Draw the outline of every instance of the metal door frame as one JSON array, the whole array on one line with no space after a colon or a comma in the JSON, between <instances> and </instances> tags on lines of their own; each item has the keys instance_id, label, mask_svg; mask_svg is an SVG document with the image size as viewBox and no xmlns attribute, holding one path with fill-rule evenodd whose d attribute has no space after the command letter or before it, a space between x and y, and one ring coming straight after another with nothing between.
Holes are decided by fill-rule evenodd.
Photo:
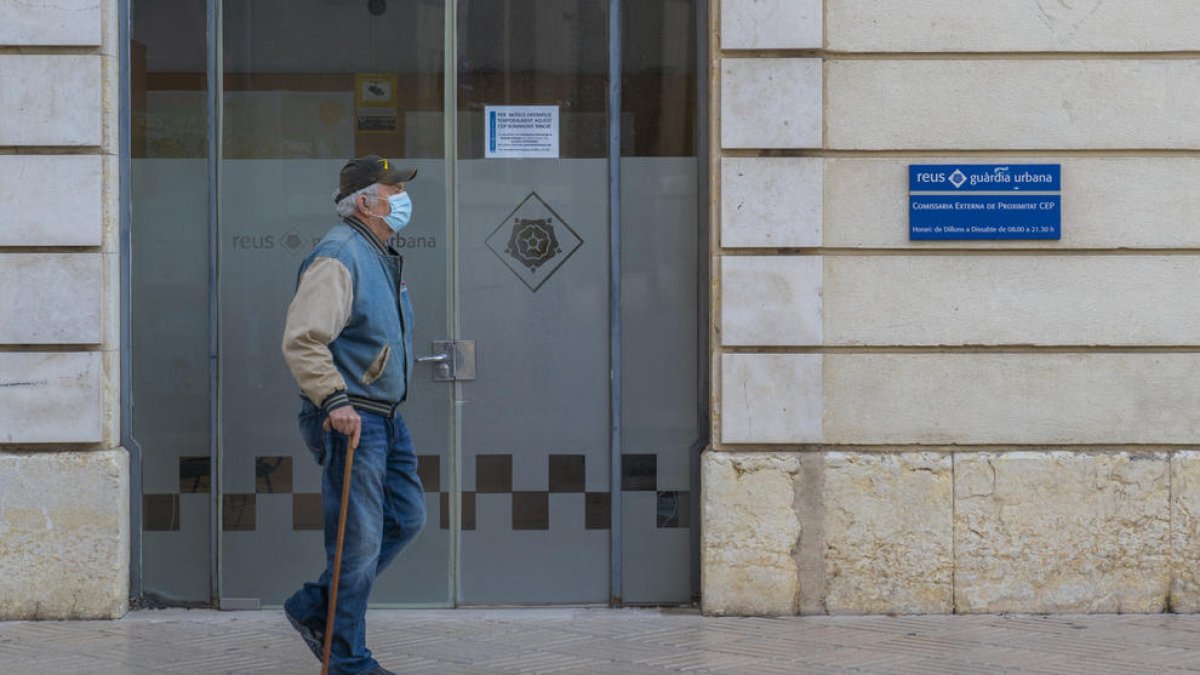
<instances>
[{"instance_id":1,"label":"metal door frame","mask_svg":"<svg viewBox=\"0 0 1200 675\"><path fill-rule=\"evenodd\" d=\"M608 111L609 215L609 261L610 399L610 502L611 506L609 603L613 606L623 605L623 556L621 474L622 452L622 407L621 403L622 381L621 317L621 142L622 74L622 0L609 0L609 17L608 42L609 49L607 106Z\"/></svg>"},{"instance_id":2,"label":"metal door frame","mask_svg":"<svg viewBox=\"0 0 1200 675\"><path fill-rule=\"evenodd\" d=\"M459 229L457 187L458 118L457 113L457 34L458 0L444 0L443 79L443 154L445 158L447 254L446 269L448 339L461 339L461 318L459 314L459 293L460 283L458 261ZM450 449L448 520L450 535L449 571L447 595L450 606L458 607L459 565L461 545L461 447L462 427L461 420L462 384L456 380L450 383L449 399Z\"/></svg>"}]
</instances>

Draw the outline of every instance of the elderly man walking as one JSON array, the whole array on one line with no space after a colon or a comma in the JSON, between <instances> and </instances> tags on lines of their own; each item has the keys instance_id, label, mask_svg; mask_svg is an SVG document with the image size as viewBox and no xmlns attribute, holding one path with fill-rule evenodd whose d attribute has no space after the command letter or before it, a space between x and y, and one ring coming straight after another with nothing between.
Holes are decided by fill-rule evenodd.
<instances>
[{"instance_id":1,"label":"elderly man walking","mask_svg":"<svg viewBox=\"0 0 1200 675\"><path fill-rule=\"evenodd\" d=\"M375 661L365 643L365 614L371 589L378 574L413 540L425 522L423 494L411 437L397 406L405 400L412 367L412 310L403 278L403 259L388 242L410 219L412 205L404 185L416 175L416 169L395 167L387 160L373 155L351 160L342 169L335 205L342 222L332 228L301 264L296 292L288 310L282 348L285 359L303 394L299 425L307 446L324 469L322 489L326 566L318 581L306 584L285 602L285 615L320 660L333 570L346 455L355 446L347 504L344 547L337 594L330 673L389 673Z\"/></svg>"}]
</instances>

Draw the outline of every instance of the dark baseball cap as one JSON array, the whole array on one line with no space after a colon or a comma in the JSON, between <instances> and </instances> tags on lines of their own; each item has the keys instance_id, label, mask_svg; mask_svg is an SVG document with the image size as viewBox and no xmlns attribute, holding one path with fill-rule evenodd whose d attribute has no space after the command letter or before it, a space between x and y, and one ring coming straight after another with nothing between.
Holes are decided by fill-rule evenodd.
<instances>
[{"instance_id":1,"label":"dark baseball cap","mask_svg":"<svg viewBox=\"0 0 1200 675\"><path fill-rule=\"evenodd\" d=\"M392 185L412 180L417 175L417 169L412 167L398 167L389 160L375 155L369 155L349 160L341 169L339 193L335 198L335 204L355 192L376 183Z\"/></svg>"}]
</instances>

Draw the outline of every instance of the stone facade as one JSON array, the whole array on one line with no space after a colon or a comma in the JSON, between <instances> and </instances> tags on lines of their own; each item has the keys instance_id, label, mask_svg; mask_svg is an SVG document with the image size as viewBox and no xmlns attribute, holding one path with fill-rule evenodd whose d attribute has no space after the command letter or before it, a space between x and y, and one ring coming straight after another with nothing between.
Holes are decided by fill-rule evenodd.
<instances>
[{"instance_id":1,"label":"stone facade","mask_svg":"<svg viewBox=\"0 0 1200 675\"><path fill-rule=\"evenodd\" d=\"M1125 453L1107 454L1077 451L1022 452L965 454L955 457L955 608L961 612L1158 612L1166 609L1170 584L1169 561L1171 517L1171 467L1167 453Z\"/></svg>"},{"instance_id":2,"label":"stone facade","mask_svg":"<svg viewBox=\"0 0 1200 675\"><path fill-rule=\"evenodd\" d=\"M126 611L128 590L129 494L127 453L120 449L97 451L67 452L0 452L0 551L5 573L0 576L0 617L35 619L71 619L120 617Z\"/></svg>"},{"instance_id":3,"label":"stone facade","mask_svg":"<svg viewBox=\"0 0 1200 675\"><path fill-rule=\"evenodd\" d=\"M1200 24L1200 6L1180 0L1158 3L1149 15L1137 0L964 3L942 0L884 3L869 0L714 0L711 20L713 187L713 446L704 458L703 604L710 614L1198 611L1195 445L1200 433L1200 362L1197 358L1197 190L1200 125L1190 112L1200 101L1199 40L1183 27ZM909 163L1061 163L1064 204L1061 241L910 241L907 234Z\"/></svg>"},{"instance_id":4,"label":"stone facade","mask_svg":"<svg viewBox=\"0 0 1200 675\"><path fill-rule=\"evenodd\" d=\"M1199 6L1192 0L1161 0L1147 13L1144 0L1018 0L970 5L952 0L710 0L712 448L703 457L701 564L704 610L712 614L1200 611L1200 496L1200 354L1199 190L1200 119L1193 112L1200 101ZM120 445L118 0L0 1L0 289L0 523L0 619L115 617L127 609L130 534L128 457ZM907 236L907 165L965 161L1062 164L1063 239L1052 242L911 242Z\"/></svg>"},{"instance_id":5,"label":"stone facade","mask_svg":"<svg viewBox=\"0 0 1200 675\"><path fill-rule=\"evenodd\" d=\"M0 619L104 618L122 616L128 607L130 539L128 456L119 441L119 267L118 263L119 135L118 9L116 0L49 0L34 2L0 0L0 288L5 289L0 304Z\"/></svg>"},{"instance_id":6,"label":"stone facade","mask_svg":"<svg viewBox=\"0 0 1200 675\"><path fill-rule=\"evenodd\" d=\"M801 467L801 458L796 456L752 455L721 455L710 453L702 467L702 480L706 488L701 527L705 543L701 560L702 582L711 613L720 614L792 614L798 610L800 582L795 556L802 535L799 515L795 508L795 482Z\"/></svg>"},{"instance_id":7,"label":"stone facade","mask_svg":"<svg viewBox=\"0 0 1200 675\"><path fill-rule=\"evenodd\" d=\"M1198 554L1195 483L1196 451L1121 451L1053 450L957 451L945 448L916 451L881 448L875 451L709 452L704 458L703 605L708 614L820 614L1034 612L1127 612L1196 611L1200 597L1194 562Z\"/></svg>"}]
</instances>

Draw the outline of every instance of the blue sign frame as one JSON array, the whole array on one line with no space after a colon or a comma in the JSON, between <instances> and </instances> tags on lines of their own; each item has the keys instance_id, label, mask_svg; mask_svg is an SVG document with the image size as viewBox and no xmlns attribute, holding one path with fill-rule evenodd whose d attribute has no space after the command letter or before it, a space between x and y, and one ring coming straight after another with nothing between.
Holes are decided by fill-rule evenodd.
<instances>
[{"instance_id":1,"label":"blue sign frame","mask_svg":"<svg viewBox=\"0 0 1200 675\"><path fill-rule=\"evenodd\" d=\"M1061 240L1061 164L961 164L941 165L915 164L909 166L909 207L910 241L974 240Z\"/></svg>"}]
</instances>

